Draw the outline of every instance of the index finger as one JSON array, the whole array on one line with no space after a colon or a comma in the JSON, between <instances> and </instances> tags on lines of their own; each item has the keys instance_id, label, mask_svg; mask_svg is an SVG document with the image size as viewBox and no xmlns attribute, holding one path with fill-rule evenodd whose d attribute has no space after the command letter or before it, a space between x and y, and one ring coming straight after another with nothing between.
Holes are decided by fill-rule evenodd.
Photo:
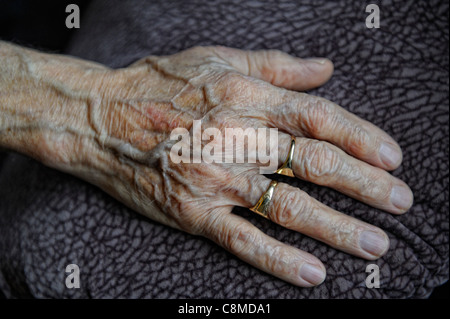
<instances>
[{"instance_id":1,"label":"index finger","mask_svg":"<svg viewBox=\"0 0 450 319\"><path fill-rule=\"evenodd\" d=\"M273 126L283 128L289 133L295 136L304 136L326 141L334 144L350 154L368 163L387 170L392 170L396 168L401 164L402 158L402 152L396 141L385 132L373 124L349 112L340 106L323 98L318 97L303 93L292 92L288 92L289 97L286 102L278 107L270 109L269 116Z\"/></svg>"}]
</instances>

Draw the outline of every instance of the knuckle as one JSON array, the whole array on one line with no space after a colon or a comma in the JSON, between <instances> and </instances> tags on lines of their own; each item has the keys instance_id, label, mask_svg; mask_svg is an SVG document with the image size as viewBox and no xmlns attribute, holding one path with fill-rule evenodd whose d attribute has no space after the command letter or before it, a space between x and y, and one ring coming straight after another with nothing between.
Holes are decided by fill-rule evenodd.
<instances>
[{"instance_id":1,"label":"knuckle","mask_svg":"<svg viewBox=\"0 0 450 319\"><path fill-rule=\"evenodd\" d=\"M324 179L328 181L338 173L342 166L342 158L336 147L326 142L311 140L306 143L306 145L301 148L299 158L301 159L299 163L300 167L299 171L302 176L313 180Z\"/></svg>"},{"instance_id":2,"label":"knuckle","mask_svg":"<svg viewBox=\"0 0 450 319\"><path fill-rule=\"evenodd\" d=\"M393 185L391 177L385 172L378 169L373 169L363 177L358 191L361 195L366 201L389 202L391 194L392 185Z\"/></svg>"},{"instance_id":3,"label":"knuckle","mask_svg":"<svg viewBox=\"0 0 450 319\"><path fill-rule=\"evenodd\" d=\"M274 85L279 85L287 81L290 73L289 69L283 67L281 62L285 58L284 53L278 50L264 50L256 53L257 58L253 59L249 58L249 61L254 61L249 63L249 69L254 69L258 72L249 72L252 73L258 74L268 82ZM274 63L279 65L275 72L274 68Z\"/></svg>"},{"instance_id":4,"label":"knuckle","mask_svg":"<svg viewBox=\"0 0 450 319\"><path fill-rule=\"evenodd\" d=\"M304 94L300 101L299 106L300 108L299 113L302 117L302 121L301 123L303 131L308 135L316 137L320 137L324 131L329 129L330 122L336 115L336 110L334 106L328 101L322 98L312 97L306 94Z\"/></svg>"},{"instance_id":5,"label":"knuckle","mask_svg":"<svg viewBox=\"0 0 450 319\"><path fill-rule=\"evenodd\" d=\"M221 245L227 250L236 254L241 254L245 253L246 249L253 244L256 240L254 232L250 229L249 225L241 224L233 228L228 227L225 225L225 229L222 230L222 237L220 241Z\"/></svg>"},{"instance_id":6,"label":"knuckle","mask_svg":"<svg viewBox=\"0 0 450 319\"><path fill-rule=\"evenodd\" d=\"M288 228L298 228L299 224L303 218L302 216L307 215L310 209L307 198L305 196L299 189L294 191L290 191L284 192L279 195L278 201L279 205L276 205L274 211L270 217L273 221Z\"/></svg>"},{"instance_id":7,"label":"knuckle","mask_svg":"<svg viewBox=\"0 0 450 319\"><path fill-rule=\"evenodd\" d=\"M282 245L274 245L266 248L267 254L265 263L270 272L278 274L288 274L291 269L292 261L293 257L291 252Z\"/></svg>"},{"instance_id":8,"label":"knuckle","mask_svg":"<svg viewBox=\"0 0 450 319\"><path fill-rule=\"evenodd\" d=\"M333 244L341 247L350 245L354 238L357 233L357 226L347 218L341 218L332 224L332 232L326 235L329 241L333 242Z\"/></svg>"},{"instance_id":9,"label":"knuckle","mask_svg":"<svg viewBox=\"0 0 450 319\"><path fill-rule=\"evenodd\" d=\"M216 88L218 94L222 97L224 101L229 101L240 104L244 101L248 102L253 100L258 93L258 87L254 81L249 78L249 77L234 71L223 71L223 72L218 81L218 88Z\"/></svg>"},{"instance_id":10,"label":"knuckle","mask_svg":"<svg viewBox=\"0 0 450 319\"><path fill-rule=\"evenodd\" d=\"M267 50L263 52L261 60L256 58L255 67L259 72L263 79L273 85L288 88L292 88L293 83L298 82L298 72L295 71L296 66L298 65L298 61L294 60L294 58L286 53L278 50ZM275 64L278 67L274 67Z\"/></svg>"},{"instance_id":11,"label":"knuckle","mask_svg":"<svg viewBox=\"0 0 450 319\"><path fill-rule=\"evenodd\" d=\"M350 135L349 133L350 138L346 139L346 143L345 147L350 153L357 154L366 154L369 150L369 145L371 144L371 140L369 135L367 131L359 125L353 125L350 130Z\"/></svg>"},{"instance_id":12,"label":"knuckle","mask_svg":"<svg viewBox=\"0 0 450 319\"><path fill-rule=\"evenodd\" d=\"M275 205L273 213L269 217L275 222L286 227L292 224L295 219L296 214L293 210L298 207L299 199L295 192L284 192L279 195L277 203L280 205Z\"/></svg>"}]
</instances>

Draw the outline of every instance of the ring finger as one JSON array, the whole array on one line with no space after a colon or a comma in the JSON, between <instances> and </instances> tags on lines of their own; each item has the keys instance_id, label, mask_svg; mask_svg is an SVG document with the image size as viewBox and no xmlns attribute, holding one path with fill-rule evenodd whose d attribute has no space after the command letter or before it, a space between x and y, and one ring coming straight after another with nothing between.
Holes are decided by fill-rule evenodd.
<instances>
[{"instance_id":1,"label":"ring finger","mask_svg":"<svg viewBox=\"0 0 450 319\"><path fill-rule=\"evenodd\" d=\"M360 257L371 260L379 258L389 249L389 238L381 229L349 216L336 211L313 198L303 191L284 183L278 183L274 190L271 202L268 205L268 213L267 218L282 226L301 233L323 242L335 248ZM270 185L270 180L261 175L255 175L248 184L240 182L236 185L247 185L239 192L241 200L237 205L249 208L256 204L261 196Z\"/></svg>"}]
</instances>

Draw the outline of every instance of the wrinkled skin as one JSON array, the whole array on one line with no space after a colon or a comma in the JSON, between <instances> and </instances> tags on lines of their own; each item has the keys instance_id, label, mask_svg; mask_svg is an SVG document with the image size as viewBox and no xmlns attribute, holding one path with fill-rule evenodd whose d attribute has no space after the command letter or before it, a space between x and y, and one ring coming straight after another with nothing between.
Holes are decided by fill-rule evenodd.
<instances>
[{"instance_id":1,"label":"wrinkled skin","mask_svg":"<svg viewBox=\"0 0 450 319\"><path fill-rule=\"evenodd\" d=\"M207 237L250 264L296 285L308 287L321 283L325 277L325 268L318 258L269 237L243 218L231 213L234 206L252 207L270 184L270 178L260 174L258 163L173 163L169 155L174 142L169 135L177 127L191 129L193 120L201 120L202 128L213 127L223 130L228 127L255 128L278 128L279 164L283 163L288 153L291 135L296 137L293 171L296 177L332 188L375 207L396 214L404 213L412 204L412 195L407 185L387 172L399 166L402 159L401 151L396 142L380 129L348 112L330 101L298 92L319 86L328 80L333 70L333 64L325 59L302 60L277 51L250 52L221 47L197 47L166 57L147 57L126 68L114 70L89 62L62 56L47 55L3 44L3 55L9 66L3 69L0 85L1 92L13 92L1 98L2 109L0 145L33 156L47 165L68 172L95 184L136 211L154 220L189 233ZM322 241L338 249L366 259L377 259L389 249L388 236L380 229L333 210L288 184L280 183L275 190L273 200L269 208L269 220Z\"/></svg>"}]
</instances>

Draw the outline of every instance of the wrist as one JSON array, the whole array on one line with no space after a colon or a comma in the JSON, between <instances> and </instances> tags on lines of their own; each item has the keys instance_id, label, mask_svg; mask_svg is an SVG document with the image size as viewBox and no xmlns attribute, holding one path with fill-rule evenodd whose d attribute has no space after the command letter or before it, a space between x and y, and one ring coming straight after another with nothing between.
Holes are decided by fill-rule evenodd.
<instances>
[{"instance_id":1,"label":"wrist","mask_svg":"<svg viewBox=\"0 0 450 319\"><path fill-rule=\"evenodd\" d=\"M20 152L37 159L47 165L59 168L67 163L77 162L80 145L84 139L82 135L87 135L91 134L86 118L86 106L91 95L91 86L105 69L98 65L86 63L83 65L82 61L57 55L45 54L6 43L0 41L0 147Z\"/></svg>"}]
</instances>

